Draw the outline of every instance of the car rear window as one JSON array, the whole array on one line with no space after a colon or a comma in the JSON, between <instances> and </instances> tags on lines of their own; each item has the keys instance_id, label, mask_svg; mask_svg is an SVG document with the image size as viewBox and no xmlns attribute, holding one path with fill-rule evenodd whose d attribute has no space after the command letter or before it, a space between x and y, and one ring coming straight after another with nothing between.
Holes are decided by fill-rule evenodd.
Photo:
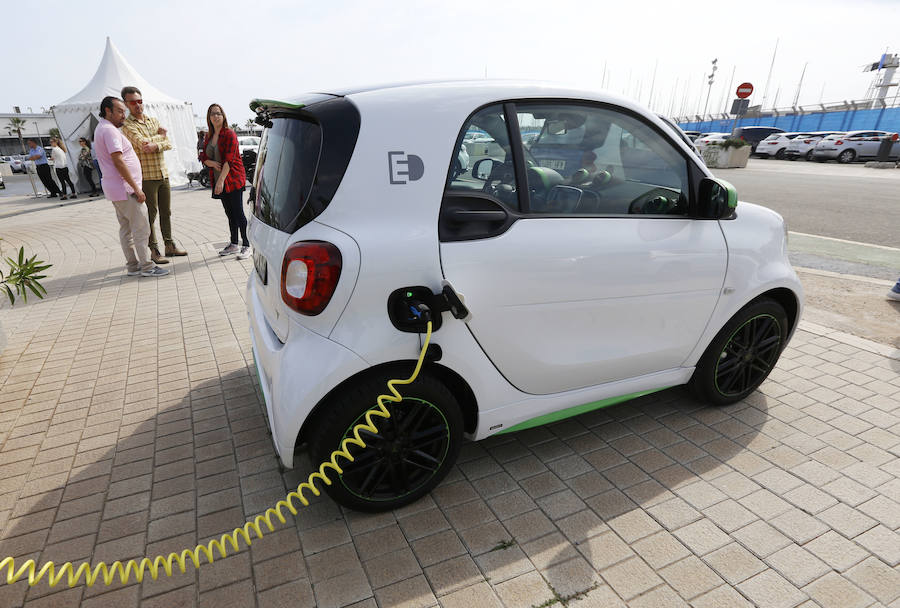
<instances>
[{"instance_id":1,"label":"car rear window","mask_svg":"<svg viewBox=\"0 0 900 608\"><path fill-rule=\"evenodd\" d=\"M260 146L259 165L256 187L257 195L254 213L260 220L277 229L288 231L306 202L314 182L322 144L322 135L320 126L314 122L297 117L273 118L272 125L265 132Z\"/></svg>"}]
</instances>

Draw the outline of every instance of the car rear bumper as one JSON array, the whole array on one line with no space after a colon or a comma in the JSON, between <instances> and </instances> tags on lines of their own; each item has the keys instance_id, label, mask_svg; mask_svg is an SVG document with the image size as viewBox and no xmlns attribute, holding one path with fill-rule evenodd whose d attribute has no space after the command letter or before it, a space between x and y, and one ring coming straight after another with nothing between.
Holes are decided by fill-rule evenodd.
<instances>
[{"instance_id":1,"label":"car rear bumper","mask_svg":"<svg viewBox=\"0 0 900 608\"><path fill-rule=\"evenodd\" d=\"M256 286L255 274L251 273L247 285L247 306L254 365L265 402L265 407L275 449L284 467L291 468L293 464L294 449L300 429L312 410L330 390L345 379L368 366L359 356L339 344L292 321L286 342L281 343L266 319Z\"/></svg>"},{"instance_id":2,"label":"car rear bumper","mask_svg":"<svg viewBox=\"0 0 900 608\"><path fill-rule=\"evenodd\" d=\"M775 146L764 146L758 143L755 154L758 156L775 156L780 148L781 147Z\"/></svg>"}]
</instances>

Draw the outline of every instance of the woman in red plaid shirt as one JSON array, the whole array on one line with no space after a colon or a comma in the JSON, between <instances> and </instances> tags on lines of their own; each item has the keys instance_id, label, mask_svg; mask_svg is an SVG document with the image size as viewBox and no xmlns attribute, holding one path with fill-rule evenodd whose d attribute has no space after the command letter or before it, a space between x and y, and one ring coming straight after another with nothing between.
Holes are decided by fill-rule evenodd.
<instances>
[{"instance_id":1,"label":"woman in red plaid shirt","mask_svg":"<svg viewBox=\"0 0 900 608\"><path fill-rule=\"evenodd\" d=\"M250 246L246 233L247 221L243 211L242 195L246 182L246 174L239 151L238 141L235 132L229 128L224 111L220 105L214 103L209 106L207 113L208 132L200 152L200 160L213 171L213 198L220 199L229 221L230 233L230 243L218 253L223 256L237 253L238 260L251 256ZM238 230L242 239L242 245L238 246Z\"/></svg>"}]
</instances>

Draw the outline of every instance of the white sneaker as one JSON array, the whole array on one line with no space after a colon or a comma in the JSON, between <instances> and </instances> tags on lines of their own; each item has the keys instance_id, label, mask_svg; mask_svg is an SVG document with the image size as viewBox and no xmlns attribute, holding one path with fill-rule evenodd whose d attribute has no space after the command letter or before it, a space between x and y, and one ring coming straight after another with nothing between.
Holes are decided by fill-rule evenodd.
<instances>
[{"instance_id":1,"label":"white sneaker","mask_svg":"<svg viewBox=\"0 0 900 608\"><path fill-rule=\"evenodd\" d=\"M896 301L900 301L900 291L898 291L896 287L890 291L886 294L886 298L889 300Z\"/></svg>"},{"instance_id":2,"label":"white sneaker","mask_svg":"<svg viewBox=\"0 0 900 608\"><path fill-rule=\"evenodd\" d=\"M127 270L126 275L129 276L138 276L142 273L141 272L138 268L138 270Z\"/></svg>"},{"instance_id":3,"label":"white sneaker","mask_svg":"<svg viewBox=\"0 0 900 608\"><path fill-rule=\"evenodd\" d=\"M154 266L152 269L140 272L142 277L159 277L164 276L169 274L169 270L162 268L158 266Z\"/></svg>"},{"instance_id":4,"label":"white sneaker","mask_svg":"<svg viewBox=\"0 0 900 608\"><path fill-rule=\"evenodd\" d=\"M237 259L246 259L252 255L252 250L250 246L242 246L239 253L236 255Z\"/></svg>"},{"instance_id":5,"label":"white sneaker","mask_svg":"<svg viewBox=\"0 0 900 608\"><path fill-rule=\"evenodd\" d=\"M238 245L234 243L231 243L223 249L218 252L220 256L224 256L234 254L240 251L240 249Z\"/></svg>"}]
</instances>

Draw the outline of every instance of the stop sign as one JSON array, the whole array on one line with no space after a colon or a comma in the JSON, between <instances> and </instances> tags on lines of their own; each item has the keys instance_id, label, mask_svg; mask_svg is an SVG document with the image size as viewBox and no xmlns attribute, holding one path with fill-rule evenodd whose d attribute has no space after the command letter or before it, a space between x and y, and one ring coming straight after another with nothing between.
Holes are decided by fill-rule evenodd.
<instances>
[{"instance_id":1,"label":"stop sign","mask_svg":"<svg viewBox=\"0 0 900 608\"><path fill-rule=\"evenodd\" d=\"M750 82L745 82L738 86L736 93L737 97L742 99L747 98L752 94L753 90L753 86Z\"/></svg>"}]
</instances>

